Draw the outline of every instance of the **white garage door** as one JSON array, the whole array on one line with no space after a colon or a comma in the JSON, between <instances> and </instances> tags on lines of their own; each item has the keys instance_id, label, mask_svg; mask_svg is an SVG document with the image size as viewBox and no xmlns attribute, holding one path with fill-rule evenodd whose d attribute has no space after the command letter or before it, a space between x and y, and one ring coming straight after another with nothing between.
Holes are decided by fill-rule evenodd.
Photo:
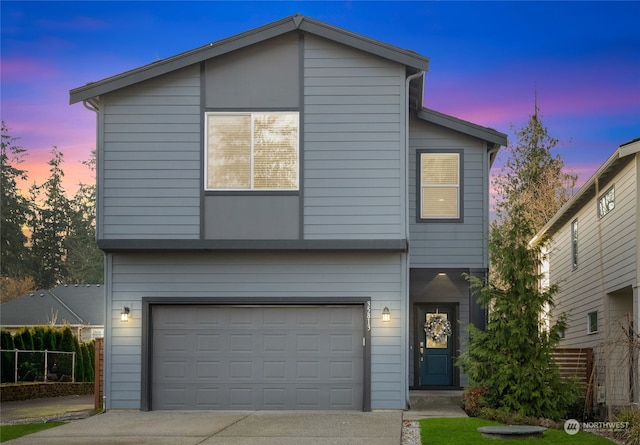
<instances>
[{"instance_id":1,"label":"white garage door","mask_svg":"<svg viewBox=\"0 0 640 445\"><path fill-rule=\"evenodd\" d=\"M226 409L232 410L293 409L345 409L362 410L364 379L363 306L247 306L185 305L158 305L152 311L151 409L158 410Z\"/></svg>"}]
</instances>

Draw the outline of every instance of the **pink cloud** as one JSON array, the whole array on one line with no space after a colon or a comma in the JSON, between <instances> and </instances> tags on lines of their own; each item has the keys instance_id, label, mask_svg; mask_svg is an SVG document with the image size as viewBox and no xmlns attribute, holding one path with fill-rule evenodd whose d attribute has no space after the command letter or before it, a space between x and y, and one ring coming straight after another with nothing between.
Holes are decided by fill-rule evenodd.
<instances>
[{"instance_id":1,"label":"pink cloud","mask_svg":"<svg viewBox=\"0 0 640 445\"><path fill-rule=\"evenodd\" d=\"M60 75L60 71L51 64L47 63L43 59L28 58L3 58L1 66L2 79L3 83L20 83L27 82L35 78L39 78L56 77Z\"/></svg>"}]
</instances>

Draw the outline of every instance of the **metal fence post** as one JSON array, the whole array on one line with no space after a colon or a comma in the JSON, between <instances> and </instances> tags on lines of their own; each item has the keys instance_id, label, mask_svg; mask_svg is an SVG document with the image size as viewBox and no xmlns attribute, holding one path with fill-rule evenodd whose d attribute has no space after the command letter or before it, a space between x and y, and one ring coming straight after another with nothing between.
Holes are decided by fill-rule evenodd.
<instances>
[{"instance_id":1,"label":"metal fence post","mask_svg":"<svg viewBox=\"0 0 640 445\"><path fill-rule=\"evenodd\" d=\"M14 383L17 383L18 381L18 354L19 352L17 348L15 350L14 377Z\"/></svg>"},{"instance_id":2,"label":"metal fence post","mask_svg":"<svg viewBox=\"0 0 640 445\"><path fill-rule=\"evenodd\" d=\"M44 352L44 370L43 374L44 376L44 380L45 384L47 382L48 366L48 350L45 349Z\"/></svg>"}]
</instances>

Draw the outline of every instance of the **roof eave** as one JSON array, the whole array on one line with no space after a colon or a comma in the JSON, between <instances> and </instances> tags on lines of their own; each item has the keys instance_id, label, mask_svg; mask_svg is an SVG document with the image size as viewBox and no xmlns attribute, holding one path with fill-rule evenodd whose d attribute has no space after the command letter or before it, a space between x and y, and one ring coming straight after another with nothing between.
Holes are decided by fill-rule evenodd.
<instances>
[{"instance_id":1,"label":"roof eave","mask_svg":"<svg viewBox=\"0 0 640 445\"><path fill-rule=\"evenodd\" d=\"M301 15L295 15L209 44L117 75L70 90L70 104L78 103L127 86L212 58L279 36L297 29L323 37L421 70L428 71L429 59L414 52L398 48L388 44L341 29Z\"/></svg>"},{"instance_id":2,"label":"roof eave","mask_svg":"<svg viewBox=\"0 0 640 445\"><path fill-rule=\"evenodd\" d=\"M582 186L574 196L565 203L531 240L529 244L533 246L537 245L541 241L556 232L554 228L561 219L579 205L582 200L595 186L596 181L613 167L621 159L630 155L634 155L640 151L640 138L634 140L619 146L618 148Z\"/></svg>"},{"instance_id":3,"label":"roof eave","mask_svg":"<svg viewBox=\"0 0 640 445\"><path fill-rule=\"evenodd\" d=\"M428 122L466 134L500 146L507 146L508 142L506 134L448 115L427 108L423 108L417 112L418 118Z\"/></svg>"}]
</instances>

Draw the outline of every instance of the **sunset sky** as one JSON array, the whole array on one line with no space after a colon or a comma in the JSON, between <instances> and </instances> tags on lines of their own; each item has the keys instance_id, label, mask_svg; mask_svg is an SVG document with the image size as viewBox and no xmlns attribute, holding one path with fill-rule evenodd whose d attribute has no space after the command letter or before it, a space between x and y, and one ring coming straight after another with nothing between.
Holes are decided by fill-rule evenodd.
<instances>
[{"instance_id":1,"label":"sunset sky","mask_svg":"<svg viewBox=\"0 0 640 445\"><path fill-rule=\"evenodd\" d=\"M95 146L95 114L79 104L69 105L69 90L298 13L429 57L431 62L426 78L424 106L506 133L513 142L513 128L523 127L534 108L535 91L543 120L552 135L561 141L553 154L560 154L568 168L579 174L581 183L587 180L619 145L640 136L640 2L452 2L448 1L370 2L361 1L311 2L124 1L94 2L42 1L34 2L1 0L1 116L28 155L22 167L29 171L29 185L47 178L51 146L57 146L65 155L66 188L73 191L77 183L93 181L80 161L87 160Z\"/></svg>"}]
</instances>

